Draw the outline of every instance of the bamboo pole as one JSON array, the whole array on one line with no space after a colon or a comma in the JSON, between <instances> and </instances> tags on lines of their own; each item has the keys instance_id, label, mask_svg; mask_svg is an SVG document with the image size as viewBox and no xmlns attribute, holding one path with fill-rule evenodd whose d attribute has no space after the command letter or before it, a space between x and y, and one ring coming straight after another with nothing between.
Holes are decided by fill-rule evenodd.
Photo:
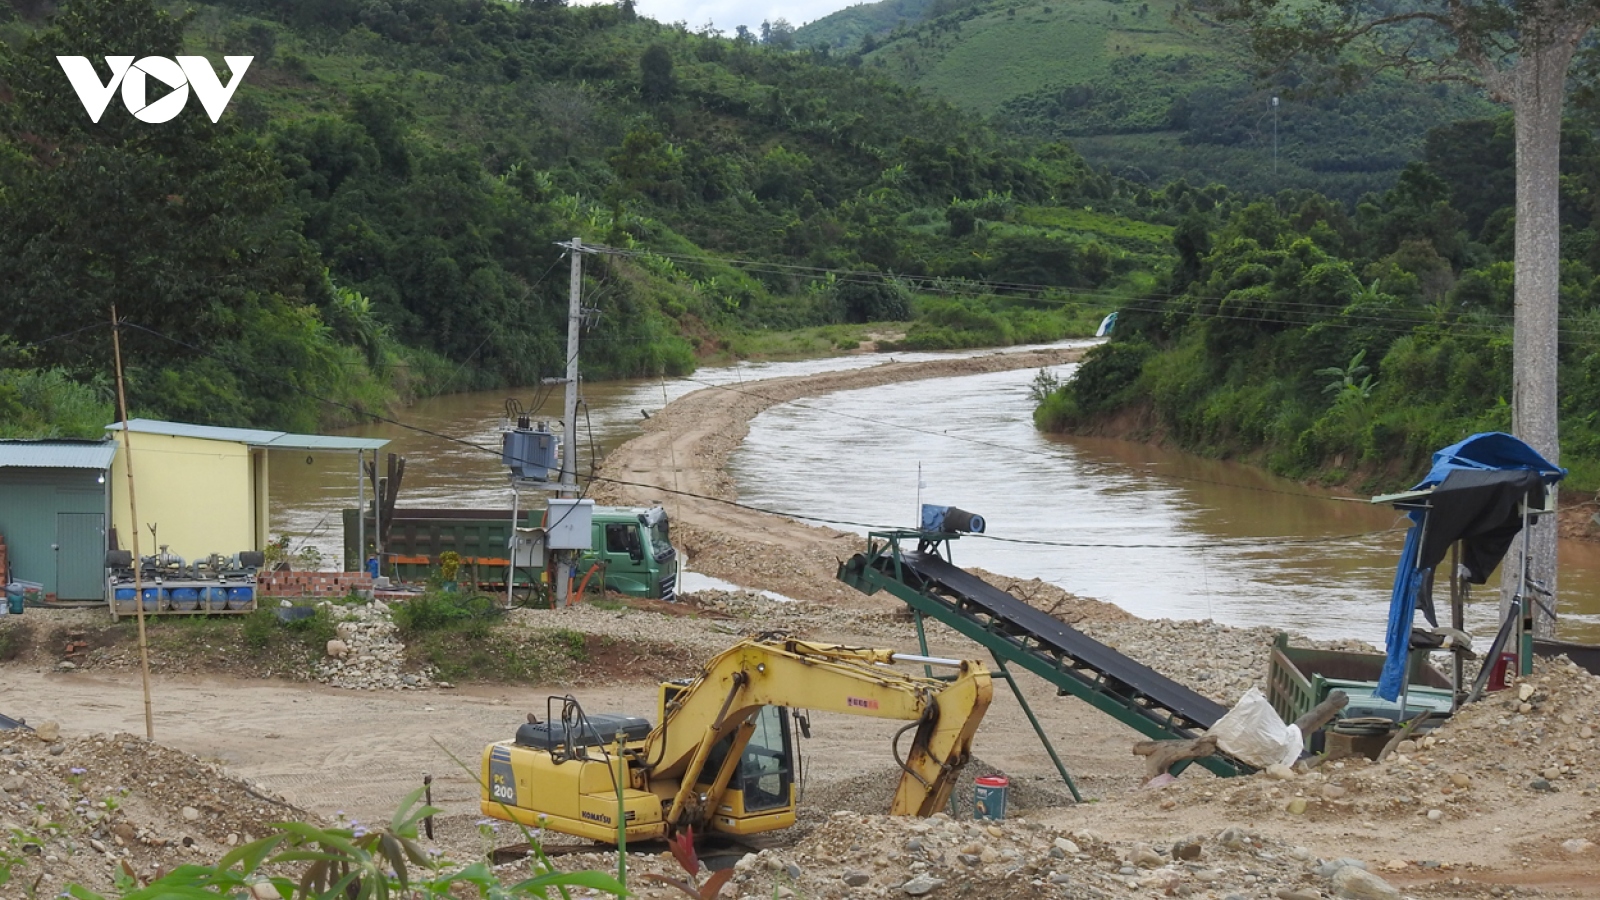
<instances>
[{"instance_id":1,"label":"bamboo pole","mask_svg":"<svg viewBox=\"0 0 1600 900\"><path fill-rule=\"evenodd\" d=\"M116 379L120 419L122 423L122 436L128 487L131 528L131 547L134 576L135 603L143 692L144 714L147 740L154 741L153 718L142 578L142 567L139 549L139 536L129 422L125 394L122 361L120 351L120 330L114 303L112 309L113 341Z\"/></svg>"}]
</instances>

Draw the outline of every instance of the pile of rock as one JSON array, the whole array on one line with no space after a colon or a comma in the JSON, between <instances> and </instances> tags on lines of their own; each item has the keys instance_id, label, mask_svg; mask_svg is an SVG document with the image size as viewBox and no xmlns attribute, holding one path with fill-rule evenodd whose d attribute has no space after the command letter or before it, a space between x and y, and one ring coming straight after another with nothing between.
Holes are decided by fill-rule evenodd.
<instances>
[{"instance_id":1,"label":"pile of rock","mask_svg":"<svg viewBox=\"0 0 1600 900\"><path fill-rule=\"evenodd\" d=\"M1358 756L1335 760L1310 759L1294 770L1279 765L1255 777L1223 780L1185 777L1149 797L1162 810L1197 815L1207 806L1220 805L1228 816L1286 828L1336 827L1376 837L1399 828L1414 839L1395 846L1381 866L1384 871L1414 872L1486 865L1535 865L1541 860L1584 866L1600 858L1599 776L1593 763L1600 727L1600 679L1565 660L1540 660L1533 677L1463 708L1432 732L1399 742L1381 763Z\"/></svg>"},{"instance_id":2,"label":"pile of rock","mask_svg":"<svg viewBox=\"0 0 1600 900\"><path fill-rule=\"evenodd\" d=\"M202 863L217 859L232 847L265 835L268 822L305 816L261 787L228 776L216 765L127 734L64 738L55 722L44 722L34 731L0 731L0 834L7 839L0 849L13 857L12 886L20 897L33 884L39 896L55 896L68 883L79 883L96 890L111 889L114 875L124 867L142 879L185 863Z\"/></svg>"},{"instance_id":3,"label":"pile of rock","mask_svg":"<svg viewBox=\"0 0 1600 900\"><path fill-rule=\"evenodd\" d=\"M315 680L337 687L355 690L410 690L431 687L434 683L430 672L413 673L405 672L405 647L399 636L389 606L381 600L354 606L322 604L335 619L338 637L328 642L326 658L316 667Z\"/></svg>"},{"instance_id":4,"label":"pile of rock","mask_svg":"<svg viewBox=\"0 0 1600 900\"><path fill-rule=\"evenodd\" d=\"M795 846L749 854L738 861L728 895L736 897L815 898L886 898L960 896L1094 900L1128 896L1273 897L1283 900L1312 900L1328 895L1369 900L1398 900L1400 893L1358 859L1321 860L1312 852L1239 827L1228 827L1213 835L1196 835L1160 844L1107 841L1090 830L1063 830L1025 819L964 821L941 814L926 820L839 812ZM562 857L563 867L605 869L615 865L611 853ZM630 872L670 871L671 859L665 856L630 864ZM671 895L647 888L639 892L645 897Z\"/></svg>"},{"instance_id":5,"label":"pile of rock","mask_svg":"<svg viewBox=\"0 0 1600 900\"><path fill-rule=\"evenodd\" d=\"M1132 619L1124 621L1091 621L1078 626L1086 633L1105 644L1212 699L1231 706L1252 686L1265 690L1268 665L1273 643L1282 630L1269 627L1233 627L1209 620L1193 621ZM1320 642L1291 634L1292 646L1369 653L1378 652L1363 642L1347 639Z\"/></svg>"}]
</instances>

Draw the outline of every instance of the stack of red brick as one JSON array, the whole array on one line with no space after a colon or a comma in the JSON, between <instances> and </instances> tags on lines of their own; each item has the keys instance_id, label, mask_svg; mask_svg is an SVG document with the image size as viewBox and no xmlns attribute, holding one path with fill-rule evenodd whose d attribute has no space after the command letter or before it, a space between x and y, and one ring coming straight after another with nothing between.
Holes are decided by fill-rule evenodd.
<instances>
[{"instance_id":1,"label":"stack of red brick","mask_svg":"<svg viewBox=\"0 0 1600 900\"><path fill-rule=\"evenodd\" d=\"M353 592L365 597L372 597L373 582L370 574L353 572L343 573L321 572L260 572L257 577L257 592L258 596L287 598L310 597L328 598L345 596Z\"/></svg>"}]
</instances>

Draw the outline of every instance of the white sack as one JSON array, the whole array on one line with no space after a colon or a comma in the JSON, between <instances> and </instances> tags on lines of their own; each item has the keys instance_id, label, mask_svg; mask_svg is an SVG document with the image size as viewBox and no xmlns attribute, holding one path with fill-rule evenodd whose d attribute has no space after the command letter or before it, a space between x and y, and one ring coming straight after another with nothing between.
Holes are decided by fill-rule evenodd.
<instances>
[{"instance_id":1,"label":"white sack","mask_svg":"<svg viewBox=\"0 0 1600 900\"><path fill-rule=\"evenodd\" d=\"M1286 725L1259 689L1251 687L1230 711L1206 733L1217 736L1219 748L1248 764L1263 768L1275 764L1294 765L1303 751L1303 738L1298 726Z\"/></svg>"}]
</instances>

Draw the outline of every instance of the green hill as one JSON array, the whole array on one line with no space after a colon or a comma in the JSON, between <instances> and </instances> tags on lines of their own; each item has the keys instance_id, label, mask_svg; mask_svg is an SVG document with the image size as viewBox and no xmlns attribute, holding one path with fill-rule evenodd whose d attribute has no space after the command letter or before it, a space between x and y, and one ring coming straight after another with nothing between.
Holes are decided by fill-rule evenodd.
<instances>
[{"instance_id":1,"label":"green hill","mask_svg":"<svg viewBox=\"0 0 1600 900\"><path fill-rule=\"evenodd\" d=\"M1199 183L1217 179L1241 191L1309 188L1348 201L1389 186L1406 162L1418 159L1427 129L1455 121L1494 114L1489 103L1462 91L1381 79L1343 98L1296 96L1290 78L1276 88L1260 88L1250 76L1253 63L1238 33L1176 0L982 0L945 13L931 8L924 20L881 31L856 48L862 65L987 117L1013 131L1053 139L1069 139L1091 161L1125 177L1156 183L1180 177ZM886 20L869 6L844 11L857 23ZM817 40L809 26L796 33L801 45Z\"/></svg>"},{"instance_id":2,"label":"green hill","mask_svg":"<svg viewBox=\"0 0 1600 900\"><path fill-rule=\"evenodd\" d=\"M564 367L566 283L559 242L575 236L615 251L587 259L585 295L599 309L582 359L588 378L684 372L706 357L758 351L774 329L825 328L802 349L815 353L852 340L840 327L882 318L905 320L909 346L944 347L1054 338L1088 327L1121 299L1147 290L1172 253L1165 226L1147 224L1149 198L1090 168L1070 147L1001 136L973 114L918 95L875 72L636 19L630 7L438 0L225 0L170 17L146 0L67 0L56 17L0 20L0 395L0 433L50 433L65 418L103 424L112 303L123 317L131 402L142 413L220 424L309 428L423 392L530 384ZM60 53L102 58L130 45L150 55L254 55L248 75L219 124L192 110L159 127L137 121L114 99L98 126L90 122L54 59Z\"/></svg>"},{"instance_id":3,"label":"green hill","mask_svg":"<svg viewBox=\"0 0 1600 900\"><path fill-rule=\"evenodd\" d=\"M822 46L836 50L857 48L868 35L881 36L903 25L914 24L929 16L931 9L934 15L944 14L953 3L963 0L883 0L875 3L859 3L828 15L798 28L794 35L796 45L803 47Z\"/></svg>"}]
</instances>

